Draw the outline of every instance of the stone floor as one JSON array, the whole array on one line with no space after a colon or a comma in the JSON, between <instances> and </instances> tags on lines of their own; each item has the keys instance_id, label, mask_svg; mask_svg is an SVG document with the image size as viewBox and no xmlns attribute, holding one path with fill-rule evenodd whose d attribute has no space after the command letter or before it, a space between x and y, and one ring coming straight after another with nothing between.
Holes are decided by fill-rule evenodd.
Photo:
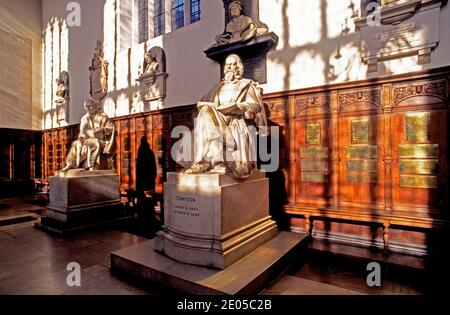
<instances>
[{"instance_id":1,"label":"stone floor","mask_svg":"<svg viewBox=\"0 0 450 315\"><path fill-rule=\"evenodd\" d=\"M105 294L109 295L158 294L171 293L148 283L139 283L129 279L123 280L111 275L109 254L113 251L147 240L155 232L143 233L138 229L127 227L106 228L63 238L53 236L33 228L35 220L45 205L45 197L24 197L16 199L0 199L0 264L0 294ZM365 294L421 294L426 293L425 277L420 268L420 260L408 258L416 263L413 269L396 264L384 269L382 288L369 288L365 281L367 274L366 267L370 257L359 259L351 255L342 255L345 251L344 247L336 244L339 255L323 250L319 242L315 242L314 246L301 255L284 274L265 289L261 294L274 295L325 294L342 295ZM69 273L66 269L69 262L78 262L81 267L81 287L72 288L67 285L66 280ZM22 222L14 219L15 214L17 217L31 215L31 221ZM356 252L353 247L348 250L349 254Z\"/></svg>"}]
</instances>

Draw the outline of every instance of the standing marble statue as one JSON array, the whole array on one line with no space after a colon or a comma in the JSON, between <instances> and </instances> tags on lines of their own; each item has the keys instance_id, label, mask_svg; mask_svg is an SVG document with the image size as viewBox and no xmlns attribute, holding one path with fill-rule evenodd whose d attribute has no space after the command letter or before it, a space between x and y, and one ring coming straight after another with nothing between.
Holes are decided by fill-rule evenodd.
<instances>
[{"instance_id":1,"label":"standing marble statue","mask_svg":"<svg viewBox=\"0 0 450 315\"><path fill-rule=\"evenodd\" d=\"M108 63L103 57L103 50L101 41L97 41L97 46L93 57L91 66L89 67L90 75L90 94L93 99L99 101L103 99L106 95L108 90Z\"/></svg>"},{"instance_id":2,"label":"standing marble statue","mask_svg":"<svg viewBox=\"0 0 450 315\"><path fill-rule=\"evenodd\" d=\"M184 172L188 174L198 174L210 171L223 173L230 172L237 178L244 178L250 176L256 165L254 137L251 136L248 126L254 124L260 127L267 127L267 122L260 90L254 81L243 78L244 66L239 56L232 54L226 58L224 69L224 78L221 83L217 85L197 104L199 111L194 131L194 164Z\"/></svg>"},{"instance_id":3,"label":"standing marble statue","mask_svg":"<svg viewBox=\"0 0 450 315\"><path fill-rule=\"evenodd\" d=\"M62 170L63 172L71 169L82 168L90 170L101 168L108 168L105 164L107 157L112 154L115 132L115 127L113 122L100 108L100 102L91 99L86 101L84 105L87 112L81 119L80 126L80 133L78 139L73 142L70 150L66 158L66 165Z\"/></svg>"},{"instance_id":4,"label":"standing marble statue","mask_svg":"<svg viewBox=\"0 0 450 315\"><path fill-rule=\"evenodd\" d=\"M64 103L65 101L69 96L69 75L67 71L62 71L58 79L56 79L57 89L55 95L56 93L56 98L55 102L58 104Z\"/></svg>"},{"instance_id":5,"label":"standing marble statue","mask_svg":"<svg viewBox=\"0 0 450 315\"><path fill-rule=\"evenodd\" d=\"M227 24L224 33L216 36L216 44L223 44L235 42L240 41L244 41L249 40L257 36L268 32L268 28L266 24L256 22L251 18L243 14L243 8L242 4L239 0L235 0L230 3L228 7L228 12L231 20Z\"/></svg>"}]
</instances>

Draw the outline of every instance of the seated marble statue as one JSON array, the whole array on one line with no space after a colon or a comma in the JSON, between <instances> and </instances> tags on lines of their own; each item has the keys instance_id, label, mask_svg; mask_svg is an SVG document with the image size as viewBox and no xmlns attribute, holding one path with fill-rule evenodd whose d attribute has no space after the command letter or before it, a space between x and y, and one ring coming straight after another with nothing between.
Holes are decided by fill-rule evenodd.
<instances>
[{"instance_id":1,"label":"seated marble statue","mask_svg":"<svg viewBox=\"0 0 450 315\"><path fill-rule=\"evenodd\" d=\"M250 124L266 128L267 122L260 90L254 81L243 78L244 66L239 56L232 54L226 58L224 69L224 77L221 83L217 85L196 104L199 110L194 129L194 136L193 165L183 173L190 174L199 174L207 172L220 173L230 172L237 178L244 178L249 176L256 167L256 160L255 151L256 147L255 138L251 136L249 129Z\"/></svg>"},{"instance_id":2,"label":"seated marble statue","mask_svg":"<svg viewBox=\"0 0 450 315\"><path fill-rule=\"evenodd\" d=\"M87 112L81 119L80 126L80 133L78 139L73 142L66 158L66 165L61 171L65 172L71 169L83 168L88 170L101 169L108 169L107 157L111 155L114 142L115 128L113 121L100 109L100 102L91 99L86 101L84 105Z\"/></svg>"},{"instance_id":3,"label":"seated marble statue","mask_svg":"<svg viewBox=\"0 0 450 315\"><path fill-rule=\"evenodd\" d=\"M260 23L260 24L249 17L243 14L243 6L239 0L235 0L229 4L228 9L230 20L227 24L224 33L216 36L216 40L217 44L223 44L240 41L245 41L249 40L258 35L260 35L268 32L268 28L266 24Z\"/></svg>"}]
</instances>

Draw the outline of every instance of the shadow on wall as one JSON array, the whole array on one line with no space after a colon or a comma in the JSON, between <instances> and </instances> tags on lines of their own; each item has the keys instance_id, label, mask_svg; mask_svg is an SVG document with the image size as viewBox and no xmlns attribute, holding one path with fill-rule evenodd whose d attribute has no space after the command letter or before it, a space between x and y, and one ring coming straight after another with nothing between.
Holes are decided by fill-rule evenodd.
<instances>
[{"instance_id":1,"label":"shadow on wall","mask_svg":"<svg viewBox=\"0 0 450 315\"><path fill-rule=\"evenodd\" d=\"M295 28L296 33L292 33L292 18L289 14L292 5L304 6L304 3L291 0L280 0L281 4L282 26L282 34L278 34L284 45L282 49L269 53L269 60L283 68L285 73L281 90L287 90L309 86L320 85L364 79L368 76L367 66L362 63L361 58L363 54L359 33L355 28L353 20L361 15L361 8L367 7L366 1L354 0L341 0L346 1L346 5L338 8L346 8L348 15L341 21L333 22L330 12L330 0L318 0L318 19L314 21L314 11L303 17L313 23L320 23L319 37L307 43L296 46L292 42L297 39L304 40L309 36L303 34L315 31L309 28L303 29ZM408 60L397 59L394 63L379 63L379 73L386 75L396 72L408 70L412 66ZM396 38L391 38L388 43L390 49L396 50L400 47L412 47L407 37L399 34ZM340 32L335 36L335 31L331 29L336 23L340 24ZM293 68L302 62L303 73L297 73L298 68ZM305 71L309 66L312 71ZM367 15L364 11L362 15ZM333 3L333 7L337 5Z\"/></svg>"}]
</instances>

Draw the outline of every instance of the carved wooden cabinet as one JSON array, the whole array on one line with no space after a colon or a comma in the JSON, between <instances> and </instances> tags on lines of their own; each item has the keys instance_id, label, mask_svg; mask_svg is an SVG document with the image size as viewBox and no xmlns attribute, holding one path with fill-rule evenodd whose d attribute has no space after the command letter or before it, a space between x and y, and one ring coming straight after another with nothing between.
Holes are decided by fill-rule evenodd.
<instances>
[{"instance_id":1,"label":"carved wooden cabinet","mask_svg":"<svg viewBox=\"0 0 450 315\"><path fill-rule=\"evenodd\" d=\"M289 159L287 169L289 197L284 209L290 220L292 230L305 230L317 237L330 238L347 242L413 251L417 253L426 253L430 247L430 234L448 232L450 225L448 207L448 138L449 68L428 72L382 78L375 81L362 81L328 87L319 87L264 96L267 103L284 98L288 104L288 124Z\"/></svg>"}]
</instances>

